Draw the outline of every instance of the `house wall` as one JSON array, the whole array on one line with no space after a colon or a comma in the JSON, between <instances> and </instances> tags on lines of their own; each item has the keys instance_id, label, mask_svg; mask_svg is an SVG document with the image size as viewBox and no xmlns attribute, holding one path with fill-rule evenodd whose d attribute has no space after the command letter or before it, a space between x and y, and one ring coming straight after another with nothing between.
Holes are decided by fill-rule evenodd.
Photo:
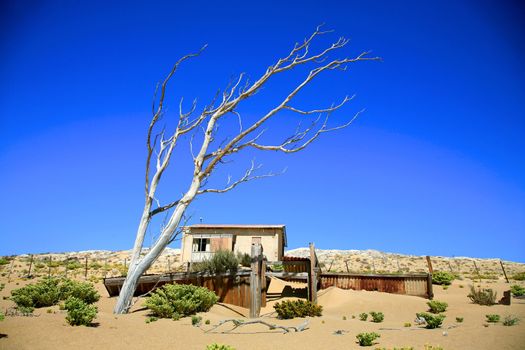
<instances>
[{"instance_id":1,"label":"house wall","mask_svg":"<svg viewBox=\"0 0 525 350\"><path fill-rule=\"evenodd\" d=\"M261 237L261 243L263 247L263 253L269 261L277 261L282 259L283 251L282 237L283 233L281 229L266 228L187 228L183 234L181 246L182 254L181 258L183 262L187 262L191 261L192 253L193 238L200 237L208 237L212 239L212 251L216 251L218 248L227 249L233 245L235 252L251 254L252 237ZM212 238L219 238L222 237L219 241ZM228 236L233 238L227 239Z\"/></svg>"},{"instance_id":2,"label":"house wall","mask_svg":"<svg viewBox=\"0 0 525 350\"><path fill-rule=\"evenodd\" d=\"M279 245L278 240L279 235L276 234L271 236L258 236L257 233L253 233L253 235L240 235L236 236L236 241L234 247L234 251L248 254L251 255L252 237L261 237L261 242L263 249L263 253L269 261L278 261L279 259L278 249Z\"/></svg>"}]
</instances>

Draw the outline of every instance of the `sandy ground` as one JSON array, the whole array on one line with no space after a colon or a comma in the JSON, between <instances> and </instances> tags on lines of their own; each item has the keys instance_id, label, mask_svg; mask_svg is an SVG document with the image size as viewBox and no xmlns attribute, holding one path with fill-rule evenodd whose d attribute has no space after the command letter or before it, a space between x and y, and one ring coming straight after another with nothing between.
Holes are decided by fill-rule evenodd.
<instances>
[{"instance_id":1,"label":"sandy ground","mask_svg":"<svg viewBox=\"0 0 525 350\"><path fill-rule=\"evenodd\" d=\"M480 284L471 280L455 281L447 290L435 285L435 299L448 302L447 316L441 329L430 330L414 325L415 312L427 311L426 299L416 297L373 292L345 290L331 288L319 292L319 303L324 307L323 316L310 319L309 329L299 333L284 334L261 325L251 325L239 328L228 334L218 333L232 329L231 325L223 325L213 333L205 333L211 326L227 318L244 318L249 310L227 305L216 305L208 312L202 314L203 320L210 319L211 325L202 324L201 328L192 326L190 317L176 321L163 319L149 324L145 322L148 312L142 308L143 300L137 303L130 314L116 316L111 313L116 298L109 298L101 282L95 284L102 297L97 304L99 310L96 327L73 327L66 324L64 312L55 307L36 309L34 317L8 316L0 325L0 349L205 349L206 345L214 342L231 345L237 349L359 349L355 336L359 333L372 331L382 334L377 344L370 348L383 347L389 348L412 345L415 349L423 349L425 344L439 345L446 349L525 349L525 300L513 298L511 306L498 305L489 307L471 304L467 297L469 284ZM499 323L485 327L485 317L487 313L518 316L522 321L516 326L506 327ZM5 288L0 293L0 308L4 311L14 305L2 297L10 295L11 290L29 282L17 279L7 283L6 277L1 277L0 283L6 283ZM273 312L273 304L277 301L272 301L262 310L263 320L282 325L299 325L304 319L278 320ZM360 312L381 311L386 315L383 323L362 322L357 318ZM499 297L510 286L501 281L484 281L481 286L496 289ZM287 283L274 279L270 286L270 292L280 292ZM464 323L456 323L455 317L464 317ZM336 330L343 330L343 335L334 335ZM404 327L405 322L412 322L412 327Z\"/></svg>"}]
</instances>

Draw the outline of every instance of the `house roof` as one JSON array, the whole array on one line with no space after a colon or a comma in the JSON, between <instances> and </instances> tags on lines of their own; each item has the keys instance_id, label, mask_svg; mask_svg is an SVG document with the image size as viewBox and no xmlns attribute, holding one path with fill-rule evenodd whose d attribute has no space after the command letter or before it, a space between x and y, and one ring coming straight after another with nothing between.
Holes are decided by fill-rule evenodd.
<instances>
[{"instance_id":1,"label":"house roof","mask_svg":"<svg viewBox=\"0 0 525 350\"><path fill-rule=\"evenodd\" d=\"M230 228L237 229L283 229L283 246L287 248L287 239L286 228L284 224L276 225L268 225L258 224L254 225L232 224L195 224L184 227L190 229L194 228L199 229L226 229Z\"/></svg>"},{"instance_id":2,"label":"house roof","mask_svg":"<svg viewBox=\"0 0 525 350\"><path fill-rule=\"evenodd\" d=\"M186 227L193 228L208 228L212 229L217 228L255 228L262 229L269 228L273 229L278 228L285 228L285 225L252 225L232 224L194 224Z\"/></svg>"}]
</instances>

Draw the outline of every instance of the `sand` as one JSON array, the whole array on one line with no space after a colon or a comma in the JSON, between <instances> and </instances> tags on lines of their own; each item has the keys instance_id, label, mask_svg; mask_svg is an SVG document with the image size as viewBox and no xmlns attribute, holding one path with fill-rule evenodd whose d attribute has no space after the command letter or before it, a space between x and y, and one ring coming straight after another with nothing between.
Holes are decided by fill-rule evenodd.
<instances>
[{"instance_id":1,"label":"sand","mask_svg":"<svg viewBox=\"0 0 525 350\"><path fill-rule=\"evenodd\" d=\"M322 317L311 318L309 328L301 333L284 334L261 325L252 325L240 328L229 334L205 333L211 326L203 324L200 328L192 326L190 317L177 321L163 319L149 324L145 322L148 312L142 307L143 301L137 301L130 314L116 316L111 313L116 298L109 298L101 282L95 284L102 297L97 304L99 310L96 327L73 327L66 324L64 312L59 310L57 306L37 309L34 317L8 316L0 325L0 349L193 349L205 349L206 345L216 342L230 345L238 349L360 349L355 337L357 333L374 331L381 334L378 344L370 348L412 346L422 350L425 344L439 345L446 349L525 349L525 300L513 298L511 306L498 305L489 307L471 304L467 297L470 280L456 281L447 290L435 285L435 299L448 302L447 316L441 329L428 330L414 324L415 313L427 310L426 298L365 291L342 290L333 287L319 292L318 302L324 309ZM212 325L229 318L243 318L249 313L247 309L224 304L216 304L209 312L200 314L204 320L209 319ZM503 317L509 314L518 316L523 321L516 326L504 327L501 323L484 327L486 313L497 313ZM278 320L273 312L273 306L277 300L268 303L261 313L266 321L284 325L298 325L305 319ZM382 311L386 317L383 323L363 322L358 319L359 312ZM17 279L8 283L3 276L0 283L6 283L5 289L0 292L1 297L10 295L10 291L29 282ZM509 285L500 280L482 282L480 286L494 288L500 296ZM274 279L270 285L270 292L277 293L288 284ZM0 307L4 311L14 305L11 301L0 298ZM232 325L222 325L216 332L230 330ZM455 317L464 317L464 323L456 323ZM333 335L336 330L342 330L343 335ZM405 322L412 322L412 327L404 327ZM291 284L300 288L302 284Z\"/></svg>"}]
</instances>

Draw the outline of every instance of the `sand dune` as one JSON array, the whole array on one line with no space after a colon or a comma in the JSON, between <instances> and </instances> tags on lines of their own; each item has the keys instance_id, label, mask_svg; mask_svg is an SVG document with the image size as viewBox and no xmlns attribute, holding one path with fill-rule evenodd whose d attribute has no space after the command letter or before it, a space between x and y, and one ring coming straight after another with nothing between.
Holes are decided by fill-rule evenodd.
<instances>
[{"instance_id":1,"label":"sand dune","mask_svg":"<svg viewBox=\"0 0 525 350\"><path fill-rule=\"evenodd\" d=\"M231 325L223 325L213 333L204 333L213 325L228 318L247 319L248 309L222 304L216 305L208 312L202 314L204 320L210 320L211 325L192 327L190 318L184 318L178 321L163 319L149 324L145 322L148 312L143 306L143 300L139 300L128 315L112 315L115 298L109 298L100 280L92 278L102 297L97 304L99 311L96 327L70 327L65 321L65 313L56 307L36 309L34 317L8 316L0 324L0 349L127 349L205 349L206 345L214 342L232 345L237 349L359 349L355 337L360 332L376 332L382 335L376 347L412 346L416 349L423 349L424 344L441 345L445 350L460 349L525 349L525 300L513 298L511 306L496 305L490 307L471 304L467 296L470 283L494 289L501 295L510 286L501 279L496 280L484 279L480 283L465 276L463 280L456 280L448 290L435 285L435 299L450 303L442 329L428 330L414 324L415 312L427 311L426 299L417 297L364 291L343 290L332 287L319 292L318 301L323 308L323 316L310 319L309 329L300 333L284 334L261 325L252 325L240 328L229 334L218 333L232 329ZM8 279L9 264L2 267L0 282L6 285L0 293L0 309L7 311L14 305L8 298L10 291L33 281L21 278L28 262L19 256ZM267 322L288 325L298 325L305 319L277 320L272 305L288 298L278 296L288 286L299 289L305 285L298 283L291 284L273 278L269 292L278 295L263 308L261 314ZM517 326L507 327L497 324L485 327L485 315L489 313L518 316L522 321ZM372 311L382 311L385 316L384 323L360 322L358 314ZM456 323L456 317L464 317L464 323ZM83 274L79 272L77 277L83 280ZM412 323L411 327L403 327L408 322ZM333 334L339 330L341 335ZM91 273L88 278L96 275Z\"/></svg>"}]
</instances>

